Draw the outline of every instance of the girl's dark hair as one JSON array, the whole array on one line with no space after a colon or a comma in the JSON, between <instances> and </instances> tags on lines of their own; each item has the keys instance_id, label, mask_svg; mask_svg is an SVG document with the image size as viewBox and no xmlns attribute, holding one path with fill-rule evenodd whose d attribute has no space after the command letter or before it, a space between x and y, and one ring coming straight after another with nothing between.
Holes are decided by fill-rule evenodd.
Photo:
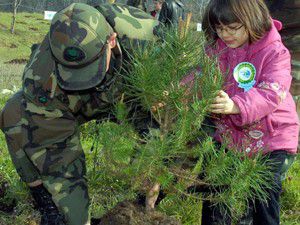
<instances>
[{"instance_id":1,"label":"girl's dark hair","mask_svg":"<svg viewBox=\"0 0 300 225\"><path fill-rule=\"evenodd\" d=\"M243 24L246 29L249 33L250 44L260 39L266 32L270 30L272 26L272 22L269 11L264 1L265 0L211 0L206 9L203 17L202 24L203 29L208 39L212 39L215 42L218 38L215 26L221 23L225 25L237 22Z\"/></svg>"}]
</instances>

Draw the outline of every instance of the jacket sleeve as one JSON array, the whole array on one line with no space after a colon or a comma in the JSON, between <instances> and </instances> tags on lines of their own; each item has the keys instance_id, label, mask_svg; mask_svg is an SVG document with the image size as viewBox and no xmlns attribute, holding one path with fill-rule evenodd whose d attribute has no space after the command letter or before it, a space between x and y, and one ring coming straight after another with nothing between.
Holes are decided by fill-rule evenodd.
<instances>
[{"instance_id":1,"label":"jacket sleeve","mask_svg":"<svg viewBox=\"0 0 300 225\"><path fill-rule=\"evenodd\" d=\"M238 93L231 98L240 109L240 114L230 115L233 123L237 126L242 126L250 124L261 119L274 111L286 97L289 91L292 79L291 74L291 69L290 54L286 48L282 48L272 51L268 59L262 66L261 73L257 81L257 85L251 89L247 92Z\"/></svg>"},{"instance_id":2,"label":"jacket sleeve","mask_svg":"<svg viewBox=\"0 0 300 225\"><path fill-rule=\"evenodd\" d=\"M170 17L171 15L170 8L167 2L164 2L162 5L162 7L160 12L159 19L158 19L161 23L165 25L169 23L170 23Z\"/></svg>"}]
</instances>

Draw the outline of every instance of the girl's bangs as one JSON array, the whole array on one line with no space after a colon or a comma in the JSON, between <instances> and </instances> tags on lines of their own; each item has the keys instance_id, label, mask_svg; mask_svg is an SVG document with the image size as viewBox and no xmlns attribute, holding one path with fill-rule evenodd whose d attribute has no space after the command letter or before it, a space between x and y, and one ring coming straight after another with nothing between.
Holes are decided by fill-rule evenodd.
<instances>
[{"instance_id":1,"label":"girl's bangs","mask_svg":"<svg viewBox=\"0 0 300 225\"><path fill-rule=\"evenodd\" d=\"M230 6L227 1L216 1L216 4L212 6L211 6L209 14L209 21L212 26L218 25L221 23L225 25L227 25L236 22L240 22L238 18L235 15L233 10Z\"/></svg>"}]
</instances>

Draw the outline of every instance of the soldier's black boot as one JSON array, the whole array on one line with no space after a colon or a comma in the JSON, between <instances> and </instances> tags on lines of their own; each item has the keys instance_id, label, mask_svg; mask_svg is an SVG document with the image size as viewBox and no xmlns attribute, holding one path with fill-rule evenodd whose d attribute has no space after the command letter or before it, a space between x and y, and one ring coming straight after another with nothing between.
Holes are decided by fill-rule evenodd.
<instances>
[{"instance_id":1,"label":"soldier's black boot","mask_svg":"<svg viewBox=\"0 0 300 225\"><path fill-rule=\"evenodd\" d=\"M41 214L41 221L40 225L65 225L63 216L60 214L57 208L52 199L51 195L42 184L38 186L29 188L32 196Z\"/></svg>"}]
</instances>

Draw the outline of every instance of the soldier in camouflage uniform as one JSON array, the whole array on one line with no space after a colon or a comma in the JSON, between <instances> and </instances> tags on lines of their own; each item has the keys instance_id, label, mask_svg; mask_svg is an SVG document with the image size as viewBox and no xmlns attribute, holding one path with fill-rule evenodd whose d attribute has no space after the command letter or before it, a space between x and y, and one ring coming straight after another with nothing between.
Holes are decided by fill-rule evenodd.
<instances>
[{"instance_id":1,"label":"soldier in camouflage uniform","mask_svg":"<svg viewBox=\"0 0 300 225\"><path fill-rule=\"evenodd\" d=\"M23 181L29 185L32 194L42 214L41 224L62 225L60 224L77 225L90 224L88 209L89 201L86 174L85 156L79 140L79 125L95 118L107 118L113 106L119 99L122 92L122 79L116 72L121 67L124 54L141 41L155 40L153 30L159 23L150 16L138 9L123 5L111 4L102 4L94 8L85 4L75 3L57 13L52 21L50 29L44 40L32 53L29 61L24 70L22 89L9 100L1 113L0 120L0 125L6 137L8 148L15 166Z\"/></svg>"}]
</instances>

